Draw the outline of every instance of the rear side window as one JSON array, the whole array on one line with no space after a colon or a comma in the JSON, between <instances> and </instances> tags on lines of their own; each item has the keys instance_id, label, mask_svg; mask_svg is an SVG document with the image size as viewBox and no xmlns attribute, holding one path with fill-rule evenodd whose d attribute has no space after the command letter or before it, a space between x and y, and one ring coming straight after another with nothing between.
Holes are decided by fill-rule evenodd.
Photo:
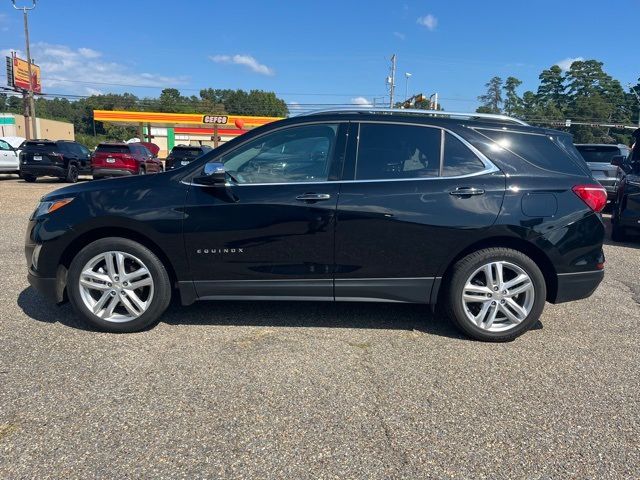
<instances>
[{"instance_id":1,"label":"rear side window","mask_svg":"<svg viewBox=\"0 0 640 480\"><path fill-rule=\"evenodd\" d=\"M356 164L356 179L360 180L420 178L431 177L437 177L439 173L440 156L441 130L437 128L433 128L407 125L362 123L360 127Z\"/></svg>"},{"instance_id":2,"label":"rear side window","mask_svg":"<svg viewBox=\"0 0 640 480\"><path fill-rule=\"evenodd\" d=\"M473 174L484 170L485 166L481 160L466 146L458 139L449 133L445 133L444 159L442 176L449 177L467 175Z\"/></svg>"},{"instance_id":3,"label":"rear side window","mask_svg":"<svg viewBox=\"0 0 640 480\"><path fill-rule=\"evenodd\" d=\"M580 166L578 161L571 156L567 150L561 143L561 139L552 135L526 133L498 130L476 129L476 131L493 141L497 146L514 154L536 167L552 172L575 175L581 175L585 174L586 165Z\"/></svg>"},{"instance_id":4,"label":"rear side window","mask_svg":"<svg viewBox=\"0 0 640 480\"><path fill-rule=\"evenodd\" d=\"M117 145L101 144L97 146L96 152L113 153L120 153L125 154L130 153L129 146L125 145Z\"/></svg>"}]
</instances>

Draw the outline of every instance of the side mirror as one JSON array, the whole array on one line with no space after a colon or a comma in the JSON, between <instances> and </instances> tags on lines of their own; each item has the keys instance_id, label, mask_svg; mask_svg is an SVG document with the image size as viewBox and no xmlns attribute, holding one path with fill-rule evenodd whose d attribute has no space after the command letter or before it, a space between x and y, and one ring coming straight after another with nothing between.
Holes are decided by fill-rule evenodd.
<instances>
[{"instance_id":1,"label":"side mirror","mask_svg":"<svg viewBox=\"0 0 640 480\"><path fill-rule=\"evenodd\" d=\"M617 155L619 156L614 156L611 161L611 165L615 166L622 167L625 161L625 157L621 155Z\"/></svg>"},{"instance_id":2,"label":"side mirror","mask_svg":"<svg viewBox=\"0 0 640 480\"><path fill-rule=\"evenodd\" d=\"M204 165L203 173L201 176L194 178L194 181L199 184L206 185L212 185L221 186L225 185L226 181L226 176L224 164L217 162L209 162Z\"/></svg>"}]
</instances>

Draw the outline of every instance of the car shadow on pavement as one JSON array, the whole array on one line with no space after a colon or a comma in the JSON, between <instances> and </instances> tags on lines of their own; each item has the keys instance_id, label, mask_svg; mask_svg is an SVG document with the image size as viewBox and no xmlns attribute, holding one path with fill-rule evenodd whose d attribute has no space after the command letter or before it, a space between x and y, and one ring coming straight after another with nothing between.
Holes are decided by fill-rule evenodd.
<instances>
[{"instance_id":1,"label":"car shadow on pavement","mask_svg":"<svg viewBox=\"0 0 640 480\"><path fill-rule=\"evenodd\" d=\"M27 287L18 295L17 304L26 315L35 320L46 323L59 323L72 328L89 331L95 331L92 327L84 322L73 310L69 303L57 306L44 298L33 287Z\"/></svg>"},{"instance_id":2,"label":"car shadow on pavement","mask_svg":"<svg viewBox=\"0 0 640 480\"><path fill-rule=\"evenodd\" d=\"M416 304L374 303L293 302L281 301L203 301L184 307L174 300L159 321L171 325L193 325L283 327L367 329L380 329L414 331L457 339L466 340L465 336L458 332L449 320L441 314L433 314L429 306ZM19 294L17 304L27 316L37 321L51 324L59 323L68 327L88 331L96 331L77 315L69 304L57 306L40 296L34 288L28 287ZM542 329L542 324L538 322L532 329Z\"/></svg>"}]
</instances>

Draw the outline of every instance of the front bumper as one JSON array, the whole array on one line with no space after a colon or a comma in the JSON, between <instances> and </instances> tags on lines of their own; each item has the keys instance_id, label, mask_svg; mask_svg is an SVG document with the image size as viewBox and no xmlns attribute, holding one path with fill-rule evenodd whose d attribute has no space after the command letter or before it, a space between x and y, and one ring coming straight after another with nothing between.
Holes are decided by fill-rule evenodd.
<instances>
[{"instance_id":1,"label":"front bumper","mask_svg":"<svg viewBox=\"0 0 640 480\"><path fill-rule=\"evenodd\" d=\"M117 177L134 175L134 172L126 169L95 168L91 171L94 177Z\"/></svg>"},{"instance_id":2,"label":"front bumper","mask_svg":"<svg viewBox=\"0 0 640 480\"><path fill-rule=\"evenodd\" d=\"M557 274L557 288L555 298L550 299L551 303L560 303L583 299L589 297L596 289L604 278L604 270L599 270L595 271Z\"/></svg>"},{"instance_id":3,"label":"front bumper","mask_svg":"<svg viewBox=\"0 0 640 480\"><path fill-rule=\"evenodd\" d=\"M48 300L55 303L60 303L64 301L64 283L61 278L56 277L52 278L43 277L39 276L36 272L31 269L29 269L27 276L27 280L32 287L40 293Z\"/></svg>"}]
</instances>

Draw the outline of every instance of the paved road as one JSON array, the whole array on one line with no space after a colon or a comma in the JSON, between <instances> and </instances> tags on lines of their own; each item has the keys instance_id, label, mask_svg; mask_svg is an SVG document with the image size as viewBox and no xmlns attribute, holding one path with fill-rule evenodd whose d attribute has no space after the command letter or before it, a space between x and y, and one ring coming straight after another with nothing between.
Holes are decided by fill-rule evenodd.
<instances>
[{"instance_id":1,"label":"paved road","mask_svg":"<svg viewBox=\"0 0 640 480\"><path fill-rule=\"evenodd\" d=\"M115 335L92 332L77 320L69 306L57 307L46 304L26 283L22 245L26 220L39 196L59 186L56 182L30 185L0 175L0 478L86 478L90 477L219 478L638 478L640 471L640 244L606 245L607 273L604 283L591 299L571 304L548 306L537 328L509 344L486 344L465 340L444 319L431 317L425 307L415 305L227 302L197 304L187 308L172 306L157 327L139 334Z\"/></svg>"}]
</instances>

